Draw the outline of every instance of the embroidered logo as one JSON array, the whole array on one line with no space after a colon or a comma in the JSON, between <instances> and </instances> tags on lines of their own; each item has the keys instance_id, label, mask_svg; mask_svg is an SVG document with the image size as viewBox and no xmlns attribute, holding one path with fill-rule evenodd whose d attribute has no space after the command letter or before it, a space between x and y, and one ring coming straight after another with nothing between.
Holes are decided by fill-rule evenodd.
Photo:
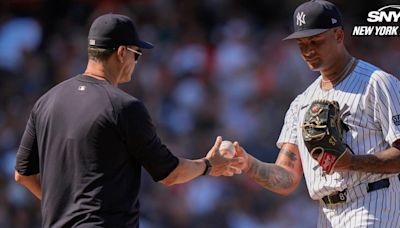
<instances>
[{"instance_id":1,"label":"embroidered logo","mask_svg":"<svg viewBox=\"0 0 400 228\"><path fill-rule=\"evenodd\" d=\"M306 24L305 17L306 16L303 11L302 12L298 12L297 16L296 17L297 20L296 23L298 26L303 26L301 25Z\"/></svg>"},{"instance_id":2,"label":"embroidered logo","mask_svg":"<svg viewBox=\"0 0 400 228\"><path fill-rule=\"evenodd\" d=\"M313 107L312 105L311 111L314 113L318 113L320 111L321 107L317 104L316 103Z\"/></svg>"},{"instance_id":3,"label":"embroidered logo","mask_svg":"<svg viewBox=\"0 0 400 228\"><path fill-rule=\"evenodd\" d=\"M337 158L333 155L328 153L324 153L320 162L320 165L324 171L327 170L331 170Z\"/></svg>"},{"instance_id":4,"label":"embroidered logo","mask_svg":"<svg viewBox=\"0 0 400 228\"><path fill-rule=\"evenodd\" d=\"M396 116L392 116L392 119L395 125L398 126L400 125L400 115L394 115Z\"/></svg>"}]
</instances>

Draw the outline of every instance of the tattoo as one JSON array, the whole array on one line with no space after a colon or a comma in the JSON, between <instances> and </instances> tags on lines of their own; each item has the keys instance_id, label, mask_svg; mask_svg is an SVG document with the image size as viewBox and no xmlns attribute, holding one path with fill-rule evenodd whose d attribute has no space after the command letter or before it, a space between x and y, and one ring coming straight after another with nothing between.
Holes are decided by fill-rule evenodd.
<instances>
[{"instance_id":1,"label":"tattoo","mask_svg":"<svg viewBox=\"0 0 400 228\"><path fill-rule=\"evenodd\" d=\"M296 161L297 159L297 157L295 153L291 151L286 149L282 149L281 152L281 153L285 155L292 161Z\"/></svg>"},{"instance_id":2,"label":"tattoo","mask_svg":"<svg viewBox=\"0 0 400 228\"><path fill-rule=\"evenodd\" d=\"M294 163L289 161L282 161L277 164L281 165L286 166L290 168L294 168Z\"/></svg>"},{"instance_id":3,"label":"tattoo","mask_svg":"<svg viewBox=\"0 0 400 228\"><path fill-rule=\"evenodd\" d=\"M281 154L285 155L286 157L290 159L290 160L285 159L285 160L279 162L278 165L286 166L293 169L295 166L294 162L297 160L297 157L295 153L291 151L286 149L282 149L281 152Z\"/></svg>"},{"instance_id":4,"label":"tattoo","mask_svg":"<svg viewBox=\"0 0 400 228\"><path fill-rule=\"evenodd\" d=\"M282 189L287 189L293 185L293 174L292 174L283 168L274 164L268 164L257 161L255 161L251 166L248 173L257 183L266 188L272 191L278 191Z\"/></svg>"}]
</instances>

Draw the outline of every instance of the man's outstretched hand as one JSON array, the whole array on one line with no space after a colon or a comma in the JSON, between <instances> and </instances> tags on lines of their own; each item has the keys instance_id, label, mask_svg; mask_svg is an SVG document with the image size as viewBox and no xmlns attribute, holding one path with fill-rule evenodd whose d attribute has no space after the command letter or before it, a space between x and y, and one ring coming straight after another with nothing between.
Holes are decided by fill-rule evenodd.
<instances>
[{"instance_id":1,"label":"man's outstretched hand","mask_svg":"<svg viewBox=\"0 0 400 228\"><path fill-rule=\"evenodd\" d=\"M243 159L244 158L235 156L236 157L230 158L226 157L219 153L219 149L222 141L222 136L217 136L216 140L214 145L207 154L206 157L209 160L211 164L211 170L209 174L211 176L232 176L236 174L241 174L242 170L239 168L237 168L238 164L239 164L243 163Z\"/></svg>"}]
</instances>

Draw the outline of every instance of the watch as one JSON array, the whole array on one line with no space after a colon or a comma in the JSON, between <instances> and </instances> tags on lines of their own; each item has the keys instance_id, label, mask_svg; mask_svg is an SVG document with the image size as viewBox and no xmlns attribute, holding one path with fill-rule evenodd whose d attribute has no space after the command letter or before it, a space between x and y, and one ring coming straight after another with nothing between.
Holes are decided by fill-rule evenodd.
<instances>
[{"instance_id":1,"label":"watch","mask_svg":"<svg viewBox=\"0 0 400 228\"><path fill-rule=\"evenodd\" d=\"M206 167L203 173L201 174L204 175L208 175L211 170L212 166L210 162L207 158L204 158L203 160L205 163Z\"/></svg>"}]
</instances>

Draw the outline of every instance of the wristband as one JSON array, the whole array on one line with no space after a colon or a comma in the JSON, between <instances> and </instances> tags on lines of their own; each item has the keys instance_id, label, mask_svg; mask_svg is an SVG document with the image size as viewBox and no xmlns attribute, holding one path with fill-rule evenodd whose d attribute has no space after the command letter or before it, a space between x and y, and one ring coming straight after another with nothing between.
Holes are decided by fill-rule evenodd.
<instances>
[{"instance_id":1,"label":"wristband","mask_svg":"<svg viewBox=\"0 0 400 228\"><path fill-rule=\"evenodd\" d=\"M206 167L203 173L202 172L203 177L204 175L208 175L211 170L212 166L210 162L207 158L204 158L203 160L205 163Z\"/></svg>"}]
</instances>

